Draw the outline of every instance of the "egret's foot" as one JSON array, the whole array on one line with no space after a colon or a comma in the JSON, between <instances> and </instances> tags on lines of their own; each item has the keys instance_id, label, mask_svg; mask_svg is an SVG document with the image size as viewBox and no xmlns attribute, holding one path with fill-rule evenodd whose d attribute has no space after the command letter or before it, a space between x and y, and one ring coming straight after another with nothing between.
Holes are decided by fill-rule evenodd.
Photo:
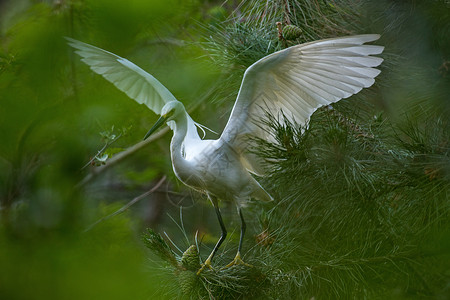
<instances>
[{"instance_id":1,"label":"egret's foot","mask_svg":"<svg viewBox=\"0 0 450 300\"><path fill-rule=\"evenodd\" d=\"M211 260L209 257L201 266L201 268L197 271L197 275L201 275L199 274L206 268L210 269L211 270L213 269L211 265Z\"/></svg>"},{"instance_id":2,"label":"egret's foot","mask_svg":"<svg viewBox=\"0 0 450 300\"><path fill-rule=\"evenodd\" d=\"M240 255L240 252L238 252L233 260L227 265L223 268L229 268L235 265L241 265L249 267L253 267L252 265L245 263L242 259Z\"/></svg>"}]
</instances>

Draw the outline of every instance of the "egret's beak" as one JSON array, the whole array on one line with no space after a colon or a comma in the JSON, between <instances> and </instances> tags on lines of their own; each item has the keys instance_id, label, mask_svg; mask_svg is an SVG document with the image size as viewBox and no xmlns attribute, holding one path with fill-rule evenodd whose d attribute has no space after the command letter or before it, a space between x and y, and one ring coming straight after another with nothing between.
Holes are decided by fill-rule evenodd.
<instances>
[{"instance_id":1,"label":"egret's beak","mask_svg":"<svg viewBox=\"0 0 450 300\"><path fill-rule=\"evenodd\" d=\"M161 116L157 121L147 133L144 138L143 140L145 140L165 122L167 118L167 116Z\"/></svg>"}]
</instances>

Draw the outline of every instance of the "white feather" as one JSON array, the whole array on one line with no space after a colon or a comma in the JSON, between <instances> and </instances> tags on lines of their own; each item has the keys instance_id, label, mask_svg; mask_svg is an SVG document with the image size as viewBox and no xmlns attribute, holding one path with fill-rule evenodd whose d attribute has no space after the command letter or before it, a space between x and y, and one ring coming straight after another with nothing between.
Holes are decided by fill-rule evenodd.
<instances>
[{"instance_id":1,"label":"white feather","mask_svg":"<svg viewBox=\"0 0 450 300\"><path fill-rule=\"evenodd\" d=\"M382 58L370 56L382 53L384 47L364 44L378 39L380 35L371 34L322 40L295 46L277 52L263 58L255 63L246 70L238 96L227 124L220 138L222 142L232 146L247 162L246 167L252 172L259 174L264 174L261 162L247 151L249 136L273 140L268 133L269 129L259 124L255 126L254 121L263 118L265 113L264 107L268 108L272 114L277 115L277 111L283 111L288 120L303 125L307 124L311 115L320 107L340 100L357 93L363 88L370 87L374 82L374 78L381 72L373 68L381 64ZM237 130L244 127L246 130Z\"/></svg>"},{"instance_id":2,"label":"white feather","mask_svg":"<svg viewBox=\"0 0 450 300\"><path fill-rule=\"evenodd\" d=\"M142 69L126 59L102 49L70 38L65 38L69 41L69 45L77 49L75 52L82 57L82 61L86 63L96 73L101 75L130 97L139 103L145 105L157 114L160 114L163 106L167 103L176 99L165 86L164 86L154 77ZM188 131L187 138L193 140L200 140L195 123L188 114ZM172 121L169 125L172 129L174 125Z\"/></svg>"}]
</instances>

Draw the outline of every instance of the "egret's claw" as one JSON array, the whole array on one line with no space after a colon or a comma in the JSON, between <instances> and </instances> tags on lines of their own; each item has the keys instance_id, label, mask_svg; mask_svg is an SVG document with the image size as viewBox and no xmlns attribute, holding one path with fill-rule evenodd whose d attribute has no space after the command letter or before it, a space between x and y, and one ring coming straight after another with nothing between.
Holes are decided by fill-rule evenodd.
<instances>
[{"instance_id":1,"label":"egret's claw","mask_svg":"<svg viewBox=\"0 0 450 300\"><path fill-rule=\"evenodd\" d=\"M201 266L201 268L197 271L197 275L201 275L199 274L206 268L210 269L211 270L213 269L211 265L211 260L208 258Z\"/></svg>"},{"instance_id":2,"label":"egret's claw","mask_svg":"<svg viewBox=\"0 0 450 300\"><path fill-rule=\"evenodd\" d=\"M223 268L223 269L231 267L235 265L241 265L249 267L253 267L252 265L245 263L242 259L240 255L240 252L238 252L233 260L227 265Z\"/></svg>"}]
</instances>

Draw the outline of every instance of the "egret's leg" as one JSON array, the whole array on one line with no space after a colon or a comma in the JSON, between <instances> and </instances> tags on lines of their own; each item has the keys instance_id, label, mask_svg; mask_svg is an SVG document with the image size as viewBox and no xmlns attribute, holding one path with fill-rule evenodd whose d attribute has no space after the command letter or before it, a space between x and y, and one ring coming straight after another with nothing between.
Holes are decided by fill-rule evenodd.
<instances>
[{"instance_id":1,"label":"egret's leg","mask_svg":"<svg viewBox=\"0 0 450 300\"><path fill-rule=\"evenodd\" d=\"M227 231L223 222L219 207L218 206L217 198L213 197L214 196L209 196L209 198L211 202L215 209L216 214L221 228L221 236L213 249L213 250L200 269L198 270L197 275L201 273L205 267L211 268L211 263L212 259L222 243L225 239L227 235Z\"/></svg>"},{"instance_id":2,"label":"egret's leg","mask_svg":"<svg viewBox=\"0 0 450 300\"><path fill-rule=\"evenodd\" d=\"M242 246L243 242L243 238L245 234L246 228L246 224L242 214L241 208L239 207L238 206L238 211L241 221L241 227L240 238L238 248L238 253L240 253Z\"/></svg>"},{"instance_id":3,"label":"egret's leg","mask_svg":"<svg viewBox=\"0 0 450 300\"><path fill-rule=\"evenodd\" d=\"M240 207L238 205L238 211L241 221L241 228L240 237L237 254L236 255L232 262L225 266L225 268L232 267L230 266L241 264L241 265L245 265L250 267L251 265L248 264L243 261L240 254L242 248L243 240L245 234L246 228L246 224Z\"/></svg>"}]
</instances>

